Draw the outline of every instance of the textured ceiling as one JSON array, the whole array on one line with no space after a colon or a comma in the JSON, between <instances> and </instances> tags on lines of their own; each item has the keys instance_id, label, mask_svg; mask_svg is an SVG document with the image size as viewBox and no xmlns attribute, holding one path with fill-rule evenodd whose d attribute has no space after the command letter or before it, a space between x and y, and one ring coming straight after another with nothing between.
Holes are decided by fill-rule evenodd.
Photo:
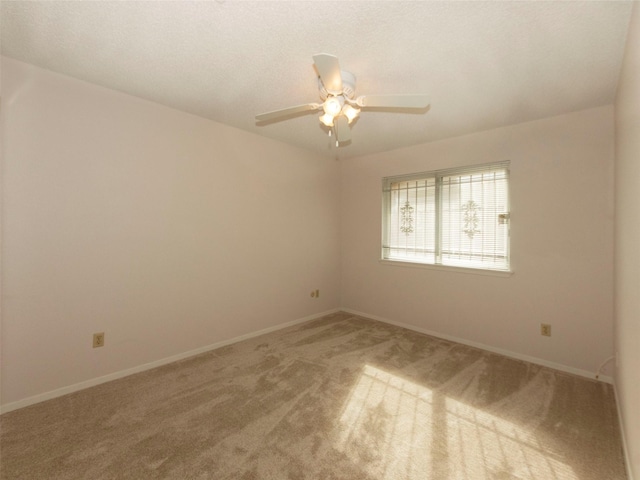
<instances>
[{"instance_id":1,"label":"textured ceiling","mask_svg":"<svg viewBox=\"0 0 640 480\"><path fill-rule=\"evenodd\" d=\"M344 158L382 151L612 103L615 95L632 2L535 2L386 2L276 1L247 2L218 0L207 2L3 1L1 5L2 54L23 61L333 157ZM322 52L339 56L341 67L357 76L356 94L425 93L431 96L431 109L425 114L364 111L352 128L353 141L349 146L336 148L323 131L315 113L261 126L254 121L255 114L320 100L311 55Z\"/></svg>"}]
</instances>

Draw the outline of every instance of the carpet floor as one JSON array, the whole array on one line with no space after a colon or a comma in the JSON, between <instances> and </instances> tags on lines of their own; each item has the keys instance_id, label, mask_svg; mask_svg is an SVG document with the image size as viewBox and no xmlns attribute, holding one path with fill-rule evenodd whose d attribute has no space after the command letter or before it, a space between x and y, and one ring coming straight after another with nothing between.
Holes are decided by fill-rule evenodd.
<instances>
[{"instance_id":1,"label":"carpet floor","mask_svg":"<svg viewBox=\"0 0 640 480\"><path fill-rule=\"evenodd\" d=\"M0 416L0 479L35 479L252 479L438 480L459 479L626 480L621 440L612 386L345 313L338 313L15 411Z\"/></svg>"}]
</instances>

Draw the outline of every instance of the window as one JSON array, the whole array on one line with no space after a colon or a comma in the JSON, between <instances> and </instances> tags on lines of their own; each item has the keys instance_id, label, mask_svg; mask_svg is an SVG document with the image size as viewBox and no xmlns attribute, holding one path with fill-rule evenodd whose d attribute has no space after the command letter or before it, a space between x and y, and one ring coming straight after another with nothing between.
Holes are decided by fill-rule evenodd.
<instances>
[{"instance_id":1,"label":"window","mask_svg":"<svg viewBox=\"0 0 640 480\"><path fill-rule=\"evenodd\" d=\"M382 255L383 260L495 270L509 271L509 210L508 201L509 161L492 164L467 167L387 178L383 179L383 232Z\"/></svg>"}]
</instances>

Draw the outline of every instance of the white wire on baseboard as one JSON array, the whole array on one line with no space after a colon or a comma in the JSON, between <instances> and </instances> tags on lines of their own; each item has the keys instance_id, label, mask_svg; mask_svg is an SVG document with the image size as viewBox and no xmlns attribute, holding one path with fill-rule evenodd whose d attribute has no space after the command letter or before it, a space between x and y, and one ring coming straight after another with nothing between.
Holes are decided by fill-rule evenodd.
<instances>
[{"instance_id":1,"label":"white wire on baseboard","mask_svg":"<svg viewBox=\"0 0 640 480\"><path fill-rule=\"evenodd\" d=\"M610 356L612 357L609 357L602 362L598 368L595 375L595 379L599 379L599 377L604 366L609 363L609 362L615 358L615 356Z\"/></svg>"}]
</instances>

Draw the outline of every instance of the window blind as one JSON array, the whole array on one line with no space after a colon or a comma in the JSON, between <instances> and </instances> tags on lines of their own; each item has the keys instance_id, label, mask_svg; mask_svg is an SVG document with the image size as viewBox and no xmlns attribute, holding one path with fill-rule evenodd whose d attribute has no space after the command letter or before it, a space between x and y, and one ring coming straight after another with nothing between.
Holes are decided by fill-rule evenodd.
<instances>
[{"instance_id":1,"label":"window blind","mask_svg":"<svg viewBox=\"0 0 640 480\"><path fill-rule=\"evenodd\" d=\"M509 161L486 165L474 166L387 178L383 179L383 234L382 259L442 265L499 270L509 270L509 207L508 203Z\"/></svg>"}]
</instances>

